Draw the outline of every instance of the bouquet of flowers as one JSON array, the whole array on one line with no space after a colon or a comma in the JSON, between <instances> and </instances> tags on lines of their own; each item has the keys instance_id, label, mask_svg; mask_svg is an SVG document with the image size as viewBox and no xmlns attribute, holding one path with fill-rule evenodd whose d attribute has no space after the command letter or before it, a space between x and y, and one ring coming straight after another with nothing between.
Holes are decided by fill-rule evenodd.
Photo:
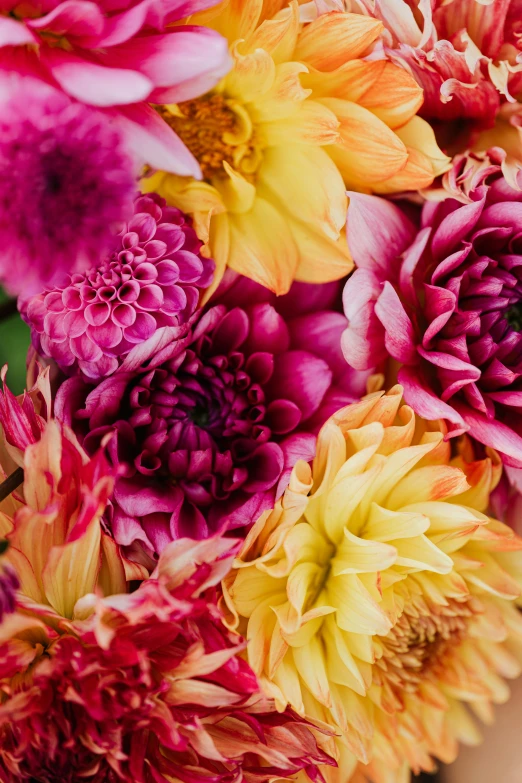
<instances>
[{"instance_id":1,"label":"bouquet of flowers","mask_svg":"<svg viewBox=\"0 0 522 783\"><path fill-rule=\"evenodd\" d=\"M0 282L30 334L25 390L20 395L3 367L0 407L0 782L23 783L400 783L455 759L461 743L474 745L522 666L522 468L522 2L515 0L0 0Z\"/></svg>"}]
</instances>

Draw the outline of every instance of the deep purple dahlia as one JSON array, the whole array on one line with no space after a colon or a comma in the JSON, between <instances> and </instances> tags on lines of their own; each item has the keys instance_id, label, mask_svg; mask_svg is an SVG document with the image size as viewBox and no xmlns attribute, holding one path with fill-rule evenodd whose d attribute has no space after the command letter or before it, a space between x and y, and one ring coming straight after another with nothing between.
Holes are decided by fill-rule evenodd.
<instances>
[{"instance_id":1,"label":"deep purple dahlia","mask_svg":"<svg viewBox=\"0 0 522 783\"><path fill-rule=\"evenodd\" d=\"M280 313L289 305L287 296L276 300L269 292L248 282L228 293L226 300L194 315L189 335L158 348L159 343L141 352L138 368L127 360L119 371L94 387L81 377L68 379L58 390L55 413L73 427L89 453L96 449L109 431L117 434L108 447L113 462L120 465L121 477L116 481L110 525L117 542L128 547L139 541L149 554L160 553L168 542L179 537L203 538L214 532L247 526L282 493L296 459L310 460L314 456L315 432L332 410L350 402L364 390L366 374L354 373L345 363L340 350L340 336L347 323L340 311L317 309L315 288L332 291L332 287L296 285L289 296L301 301L293 318L285 319Z\"/></svg>"},{"instance_id":2,"label":"deep purple dahlia","mask_svg":"<svg viewBox=\"0 0 522 783\"><path fill-rule=\"evenodd\" d=\"M343 348L346 359L354 368L366 369L390 356L402 365L397 376L404 387L406 401L425 419L446 419L451 436L466 432L477 440L501 453L505 465L522 468L522 190L502 151L494 148L486 155L461 156L445 179L446 199L424 204L418 230L397 206L370 196L352 194L348 216L350 245L358 269L348 281L344 293L345 312L350 326L343 336Z\"/></svg>"},{"instance_id":3,"label":"deep purple dahlia","mask_svg":"<svg viewBox=\"0 0 522 783\"><path fill-rule=\"evenodd\" d=\"M138 344L145 342L161 327L184 324L197 307L200 289L208 286L213 278L214 262L200 254L201 244L189 218L176 208L167 206L165 200L153 193L136 198L133 216L123 229L112 254L101 263L85 272L71 275L64 286L46 291L23 304L22 315L31 327L34 348L42 356L54 359L60 368L70 375L79 371L90 378L97 379L110 375L119 367L124 357Z\"/></svg>"},{"instance_id":4,"label":"deep purple dahlia","mask_svg":"<svg viewBox=\"0 0 522 783\"><path fill-rule=\"evenodd\" d=\"M42 82L27 79L13 82L13 90L1 95L0 125L0 280L12 294L28 296L38 293L47 285L61 284L68 273L84 270L108 250L121 222L130 216L135 188L135 164L128 154L120 131L111 124L110 118L95 109L78 103Z\"/></svg>"}]
</instances>

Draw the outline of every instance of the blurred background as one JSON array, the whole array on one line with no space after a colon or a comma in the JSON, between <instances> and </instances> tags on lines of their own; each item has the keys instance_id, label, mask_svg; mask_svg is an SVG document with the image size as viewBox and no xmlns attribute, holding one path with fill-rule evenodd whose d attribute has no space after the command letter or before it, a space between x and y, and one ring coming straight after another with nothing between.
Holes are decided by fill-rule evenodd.
<instances>
[{"instance_id":1,"label":"blurred background","mask_svg":"<svg viewBox=\"0 0 522 783\"><path fill-rule=\"evenodd\" d=\"M21 319L14 307L13 301L8 298L0 288L0 368L6 363L9 367L7 379L10 388L16 395L22 392L25 386L26 358L27 350L30 344L29 329Z\"/></svg>"}]
</instances>

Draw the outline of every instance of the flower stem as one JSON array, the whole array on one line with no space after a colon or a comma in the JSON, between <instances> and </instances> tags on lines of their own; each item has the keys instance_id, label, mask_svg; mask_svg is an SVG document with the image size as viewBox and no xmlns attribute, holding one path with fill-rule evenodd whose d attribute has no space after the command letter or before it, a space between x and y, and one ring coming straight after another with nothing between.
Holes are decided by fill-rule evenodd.
<instances>
[{"instance_id":1,"label":"flower stem","mask_svg":"<svg viewBox=\"0 0 522 783\"><path fill-rule=\"evenodd\" d=\"M6 498L23 483L24 477L24 473L23 468L19 467L0 484L0 502Z\"/></svg>"}]
</instances>

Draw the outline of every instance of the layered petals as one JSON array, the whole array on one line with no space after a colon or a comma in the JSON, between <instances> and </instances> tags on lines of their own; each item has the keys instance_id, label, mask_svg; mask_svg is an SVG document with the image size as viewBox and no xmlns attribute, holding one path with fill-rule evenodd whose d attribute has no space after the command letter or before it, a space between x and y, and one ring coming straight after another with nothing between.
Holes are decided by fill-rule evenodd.
<instances>
[{"instance_id":1,"label":"layered petals","mask_svg":"<svg viewBox=\"0 0 522 783\"><path fill-rule=\"evenodd\" d=\"M427 187L448 163L437 147L440 168L433 160L433 150L424 150L424 135L420 146L406 144L399 136L399 129L411 121L422 103L422 92L412 77L389 60L371 59L384 25L364 14L335 11L328 4L317 13L307 14L294 3L275 3L271 19L269 6L241 1L197 17L227 36L235 66L217 88L199 100L177 103L165 117L200 162L204 179L215 194L214 203L200 209L193 207L203 225L201 233L218 265L216 284L227 266L280 294L288 292L292 279L316 284L345 277L353 266L342 234L346 217L346 186L357 190L390 192ZM187 182L157 172L143 186L161 192L171 203L186 206ZM281 244L276 248L271 237L277 235Z\"/></svg>"},{"instance_id":2,"label":"layered petals","mask_svg":"<svg viewBox=\"0 0 522 783\"><path fill-rule=\"evenodd\" d=\"M352 780L401 780L404 776L433 768L432 756L451 761L463 736L452 716L467 704L496 702L505 687L501 677L516 677L522 663L522 629L514 601L520 596L522 543L510 529L483 514L501 473L497 458L468 463L466 446L452 459L443 431L429 427L401 402L402 388L394 387L386 394L376 392L337 412L320 431L314 464L297 463L282 501L258 519L223 585L231 620L246 635L248 660L281 711L291 705L297 712L328 722L338 734L323 745L336 757L339 767L328 771L328 780L337 783Z\"/></svg>"}]
</instances>

